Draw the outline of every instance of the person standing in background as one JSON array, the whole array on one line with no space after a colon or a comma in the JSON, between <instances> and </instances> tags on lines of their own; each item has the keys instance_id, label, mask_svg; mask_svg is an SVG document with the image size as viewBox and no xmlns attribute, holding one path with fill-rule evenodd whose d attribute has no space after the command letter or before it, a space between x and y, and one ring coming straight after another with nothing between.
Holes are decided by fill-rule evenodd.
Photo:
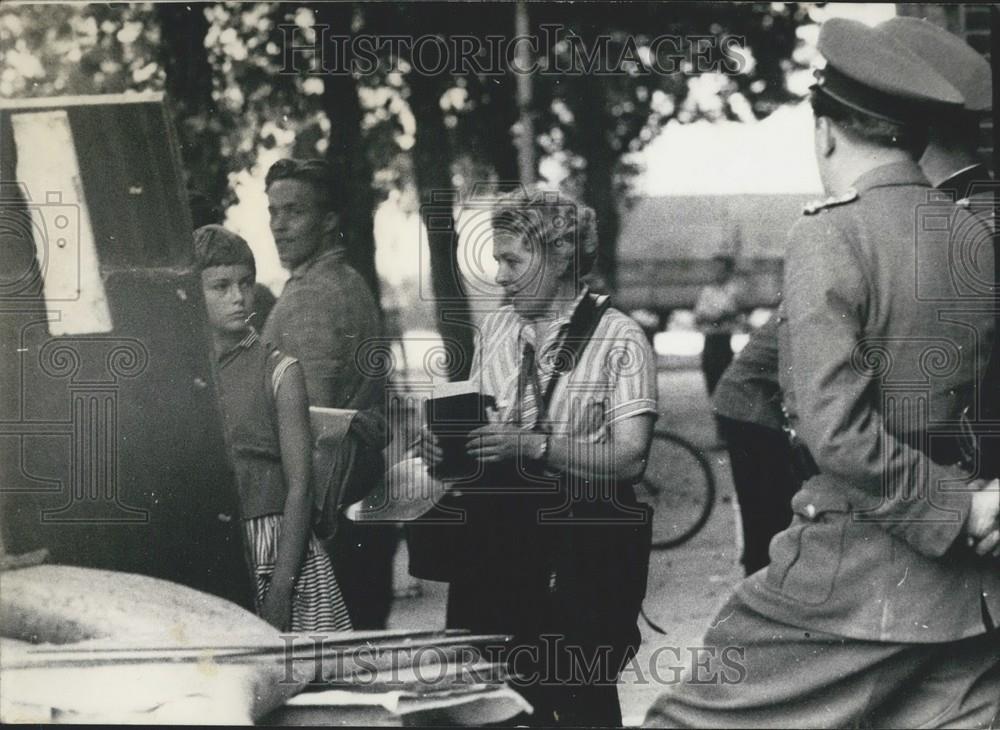
<instances>
[{"instance_id":1,"label":"person standing in background","mask_svg":"<svg viewBox=\"0 0 1000 730\"><path fill-rule=\"evenodd\" d=\"M265 178L271 228L282 264L291 273L262 333L263 339L302 363L310 406L359 410L384 427L384 376L363 371L363 348L370 347L383 336L376 301L360 274L347 263L345 243L335 208L337 197L334 179L326 161L285 159L273 163ZM393 525L356 524L341 515L328 548L355 629L376 629L385 627L391 603L392 563L398 538Z\"/></svg>"},{"instance_id":2,"label":"person standing in background","mask_svg":"<svg viewBox=\"0 0 1000 730\"><path fill-rule=\"evenodd\" d=\"M731 337L739 322L740 309L739 298L740 292L739 283L734 276L736 260L730 255L717 255L712 259L717 268L715 281L707 285L701 290L694 309L696 323L704 334L704 344L701 363L709 396L713 395L720 378L733 359Z\"/></svg>"},{"instance_id":3,"label":"person standing in background","mask_svg":"<svg viewBox=\"0 0 1000 730\"><path fill-rule=\"evenodd\" d=\"M801 484L793 466L793 456L786 432L778 374L778 315L774 314L762 327L752 333L747 344L726 370L719 382L713 400L714 412L728 450L739 507L744 539L742 562L747 576L768 565L768 551L771 538L790 524L792 514L790 501Z\"/></svg>"}]
</instances>

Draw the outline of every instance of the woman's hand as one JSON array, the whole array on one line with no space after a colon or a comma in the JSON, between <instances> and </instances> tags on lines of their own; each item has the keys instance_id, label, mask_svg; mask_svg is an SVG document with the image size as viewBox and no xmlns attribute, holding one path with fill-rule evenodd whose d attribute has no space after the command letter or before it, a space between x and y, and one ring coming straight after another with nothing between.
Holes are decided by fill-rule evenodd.
<instances>
[{"instance_id":1,"label":"woman's hand","mask_svg":"<svg viewBox=\"0 0 1000 730\"><path fill-rule=\"evenodd\" d=\"M417 446L417 454L427 467L436 468L443 462L443 451L436 436L425 426L421 430L421 437Z\"/></svg>"},{"instance_id":2,"label":"woman's hand","mask_svg":"<svg viewBox=\"0 0 1000 730\"><path fill-rule=\"evenodd\" d=\"M527 458L535 458L541 450L542 442L547 438L545 434L528 432L507 424L496 423L483 426L470 432L466 447L467 454L483 463L498 463L506 461L517 461L519 452L523 452Z\"/></svg>"},{"instance_id":3,"label":"woman's hand","mask_svg":"<svg viewBox=\"0 0 1000 730\"><path fill-rule=\"evenodd\" d=\"M291 624L292 602L292 594L291 590L282 591L271 585L261 606L261 617L280 631L289 631Z\"/></svg>"}]
</instances>

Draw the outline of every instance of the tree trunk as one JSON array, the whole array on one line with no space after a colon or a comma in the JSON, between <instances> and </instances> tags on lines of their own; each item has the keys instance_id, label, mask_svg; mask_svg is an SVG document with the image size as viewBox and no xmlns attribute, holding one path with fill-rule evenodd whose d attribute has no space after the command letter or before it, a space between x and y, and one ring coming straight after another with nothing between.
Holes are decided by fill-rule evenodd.
<instances>
[{"instance_id":1,"label":"tree trunk","mask_svg":"<svg viewBox=\"0 0 1000 730\"><path fill-rule=\"evenodd\" d=\"M517 77L511 70L507 69L503 75L467 76L471 91L477 104L468 122L475 152L480 159L492 167L499 180L506 181L519 180L518 152L512 132L513 125L519 120L519 110L517 104ZM515 31L515 20L514 7L508 3L486 3L466 6L475 13L466 21L482 39L489 35L501 35L511 38ZM504 59L494 59L494 63L503 63Z\"/></svg>"},{"instance_id":2,"label":"tree trunk","mask_svg":"<svg viewBox=\"0 0 1000 730\"><path fill-rule=\"evenodd\" d=\"M378 302L380 289L375 267L374 218L375 192L372 185L373 173L361 127L362 111L358 95L357 83L353 75L344 72L324 75L324 90L322 96L322 107L330 123L329 141L326 156L332 168L341 204L339 211L341 228L347 244L348 259L369 285ZM355 8L354 3L314 3L313 7L317 26L329 26L325 36L350 34ZM335 50L331 47L326 50L329 58L335 57ZM348 58L348 69L352 61Z\"/></svg>"},{"instance_id":3,"label":"tree trunk","mask_svg":"<svg viewBox=\"0 0 1000 730\"><path fill-rule=\"evenodd\" d=\"M535 182L536 176L535 136L532 103L532 94L533 80L530 74L518 74L516 78L517 90L517 103L519 114L519 130L517 142L519 179L523 185L528 186ZM530 35L530 21L525 0L518 0L515 6L516 21L515 30L517 38ZM533 61L532 53L528 45L523 43L518 45L517 61L518 67L524 69L530 68Z\"/></svg>"},{"instance_id":4,"label":"tree trunk","mask_svg":"<svg viewBox=\"0 0 1000 730\"><path fill-rule=\"evenodd\" d=\"M474 331L470 310L461 280L457 257L458 240L453 213L454 192L451 179L451 152L439 102L447 77L411 73L408 78L411 93L409 103L417 124L413 151L414 173L421 203L421 216L428 233L431 273L439 331L449 354L445 368L450 380L461 380L468 377L474 348ZM441 222L449 219L452 225L444 227Z\"/></svg>"},{"instance_id":5,"label":"tree trunk","mask_svg":"<svg viewBox=\"0 0 1000 730\"><path fill-rule=\"evenodd\" d=\"M204 41L209 27L202 3L156 3L154 7L161 34L160 62L165 72L165 87L178 132L188 188L203 194L211 205L221 210L228 201L227 166L220 153L220 131L213 98L213 71Z\"/></svg>"},{"instance_id":6,"label":"tree trunk","mask_svg":"<svg viewBox=\"0 0 1000 730\"><path fill-rule=\"evenodd\" d=\"M587 159L586 175L583 193L584 202L594 208L597 217L598 257L595 269L602 275L609 289L615 289L617 269L616 249L620 223L614 187L614 177L617 155L610 145L607 133L608 126L604 85L600 78L591 78L578 85L580 92L578 108L575 113L581 142L580 149Z\"/></svg>"}]
</instances>

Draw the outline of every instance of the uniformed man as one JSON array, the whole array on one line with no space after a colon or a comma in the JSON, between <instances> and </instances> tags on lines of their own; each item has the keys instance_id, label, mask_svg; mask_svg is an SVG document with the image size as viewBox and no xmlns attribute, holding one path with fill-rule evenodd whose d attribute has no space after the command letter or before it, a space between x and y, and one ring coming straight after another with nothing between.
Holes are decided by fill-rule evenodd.
<instances>
[{"instance_id":1,"label":"uniformed man","mask_svg":"<svg viewBox=\"0 0 1000 730\"><path fill-rule=\"evenodd\" d=\"M922 170L935 187L952 195L957 202L979 216L989 220L995 231L995 209L998 189L978 152L980 121L992 112L993 85L990 64L983 56L957 36L927 21L909 17L896 17L875 26L917 54L962 93L965 102L961 110L935 119L929 130L927 147L920 160ZM983 381L986 385L976 428L980 435L981 473L994 477L1000 474L1000 358L1000 348L995 347Z\"/></svg>"},{"instance_id":2,"label":"uniformed man","mask_svg":"<svg viewBox=\"0 0 1000 730\"><path fill-rule=\"evenodd\" d=\"M712 623L701 644L712 661L694 664L684 682L654 703L645 720L651 726L700 727L992 726L1000 712L1000 565L996 560L1000 498L996 483L972 478L962 441L952 428L972 401L994 336L992 293L955 281L951 259L954 234L984 224L962 208L934 201L930 184L915 163L925 144L926 119L963 103L962 95L926 63L881 33L855 21L831 18L821 29L818 48L826 61L812 90L815 150L827 201L809 207L790 235L779 337L779 369L791 427L814 459L816 470L792 501L793 523L772 541L770 566L743 581ZM993 267L992 249L984 247L978 264ZM914 277L916 268L939 275L935 282ZM925 225L930 218L948 225Z\"/></svg>"},{"instance_id":3,"label":"uniformed man","mask_svg":"<svg viewBox=\"0 0 1000 730\"><path fill-rule=\"evenodd\" d=\"M927 145L919 161L925 175L936 188L953 192L957 201L967 198L975 186L993 181L987 168L978 155L981 119L992 111L992 75L989 63L983 56L957 36L928 21L910 17L895 17L880 24L876 28L917 55L960 92L964 99L963 106L933 117L928 129Z\"/></svg>"},{"instance_id":4,"label":"uniformed man","mask_svg":"<svg viewBox=\"0 0 1000 730\"><path fill-rule=\"evenodd\" d=\"M777 318L752 333L747 345L721 378L712 403L727 445L744 533L743 565L748 575L767 565L769 540L789 523L791 516L789 501L800 483L791 465L794 459L782 428L781 396L777 370ZM986 165L981 162L977 151L979 120L992 110L992 74L986 59L958 37L927 21L909 17L894 17L876 27L918 55L964 95L964 105L952 113L935 117L928 131L928 143L920 159L921 170L937 189L949 193L960 204L977 214L992 217L995 187ZM996 384L1000 376L997 347L983 380L985 396L992 387L994 397L984 399L978 425L983 474L996 477L1000 470L1000 450L995 423L1000 420L1000 404Z\"/></svg>"}]
</instances>

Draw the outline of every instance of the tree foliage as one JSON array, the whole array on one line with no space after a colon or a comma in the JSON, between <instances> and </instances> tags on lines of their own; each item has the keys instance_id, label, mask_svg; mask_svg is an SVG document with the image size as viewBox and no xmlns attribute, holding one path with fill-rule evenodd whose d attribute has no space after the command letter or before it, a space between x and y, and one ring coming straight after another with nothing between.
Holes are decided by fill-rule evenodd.
<instances>
[{"instance_id":1,"label":"tree foliage","mask_svg":"<svg viewBox=\"0 0 1000 730\"><path fill-rule=\"evenodd\" d=\"M327 156L342 183L341 216L359 270L375 285L373 211L389 188L416 189L423 194L457 185L465 190L478 180L513 180L517 174L515 138L518 133L517 76L505 59L480 57L481 68L447 69L436 74L418 73L415 59L383 53L370 73L319 74L314 39L325 35L397 35L478 38L487 50L489 36L514 36L513 4L435 3L212 2L180 3L0 5L0 94L13 97L166 90L175 113L189 184L224 205L232 203L231 175L254 166L262 149L286 145L298 156ZM528 3L532 34L543 42L532 78L536 157L564 171L560 185L598 210L602 273L613 286L618 220L638 171L633 158L670 121L761 118L792 98L784 79L796 65L797 28L809 21L807 3ZM435 293L451 301L462 294L455 272L455 239L431 235ZM651 65L651 43L670 35L673 69ZM287 68L290 39L300 44L297 69Z\"/></svg>"}]
</instances>

